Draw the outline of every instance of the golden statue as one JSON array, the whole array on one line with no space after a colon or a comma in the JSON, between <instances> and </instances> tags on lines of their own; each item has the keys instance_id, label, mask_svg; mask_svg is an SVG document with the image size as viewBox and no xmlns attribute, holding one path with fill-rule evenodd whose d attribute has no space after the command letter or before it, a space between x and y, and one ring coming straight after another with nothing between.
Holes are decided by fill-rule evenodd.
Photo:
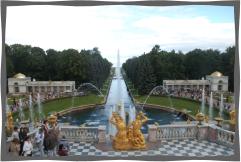
<instances>
[{"instance_id":1,"label":"golden statue","mask_svg":"<svg viewBox=\"0 0 241 162\"><path fill-rule=\"evenodd\" d=\"M145 140L144 136L141 131L141 128L144 123L147 122L148 118L146 116L145 117L143 112L140 112L137 116L135 122L134 120L132 124L133 128L133 137L132 144L134 149L142 149L146 148Z\"/></svg>"},{"instance_id":2,"label":"golden statue","mask_svg":"<svg viewBox=\"0 0 241 162\"><path fill-rule=\"evenodd\" d=\"M209 123L209 118L207 114L205 117L205 122L208 123Z\"/></svg>"},{"instance_id":3,"label":"golden statue","mask_svg":"<svg viewBox=\"0 0 241 162\"><path fill-rule=\"evenodd\" d=\"M115 125L116 125L117 131L117 132L113 140L113 148L116 150L128 150L130 149L130 145L129 141L127 137L126 125L124 121L117 113L113 112L112 117L110 120L111 123Z\"/></svg>"},{"instance_id":4,"label":"golden statue","mask_svg":"<svg viewBox=\"0 0 241 162\"><path fill-rule=\"evenodd\" d=\"M55 127L57 124L57 117L55 115L51 114L48 118L49 119L47 119L49 124L51 125L49 126Z\"/></svg>"},{"instance_id":5,"label":"golden statue","mask_svg":"<svg viewBox=\"0 0 241 162\"><path fill-rule=\"evenodd\" d=\"M116 150L122 150L141 149L145 149L146 147L145 139L144 136L140 130L143 124L148 120L146 116L141 112L137 115L135 122L134 120L127 128L124 121L118 113L114 112L113 112L110 122L115 125L116 125L117 130L117 134L115 136L113 140L113 148Z\"/></svg>"},{"instance_id":6,"label":"golden statue","mask_svg":"<svg viewBox=\"0 0 241 162\"><path fill-rule=\"evenodd\" d=\"M235 125L236 123L236 113L234 108L229 114L230 114L230 124Z\"/></svg>"},{"instance_id":7,"label":"golden statue","mask_svg":"<svg viewBox=\"0 0 241 162\"><path fill-rule=\"evenodd\" d=\"M14 131L13 130L14 125L13 122L12 112L10 110L7 114L7 130L10 132Z\"/></svg>"}]
</instances>

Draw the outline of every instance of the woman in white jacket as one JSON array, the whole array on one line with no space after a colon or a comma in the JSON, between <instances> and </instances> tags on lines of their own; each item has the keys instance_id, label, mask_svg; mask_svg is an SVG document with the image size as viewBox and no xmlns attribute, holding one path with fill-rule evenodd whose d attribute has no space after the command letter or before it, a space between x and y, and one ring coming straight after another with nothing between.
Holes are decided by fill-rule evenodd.
<instances>
[{"instance_id":1,"label":"woman in white jacket","mask_svg":"<svg viewBox=\"0 0 241 162\"><path fill-rule=\"evenodd\" d=\"M24 156L32 156L33 146L31 142L30 137L28 136L25 141L24 144L23 148L23 152Z\"/></svg>"}]
</instances>

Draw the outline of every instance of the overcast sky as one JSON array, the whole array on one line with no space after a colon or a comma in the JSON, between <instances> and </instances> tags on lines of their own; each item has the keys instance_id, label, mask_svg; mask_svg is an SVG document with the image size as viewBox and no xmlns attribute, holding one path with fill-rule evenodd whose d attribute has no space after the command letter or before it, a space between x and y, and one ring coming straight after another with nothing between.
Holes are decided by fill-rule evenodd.
<instances>
[{"instance_id":1,"label":"overcast sky","mask_svg":"<svg viewBox=\"0 0 241 162\"><path fill-rule=\"evenodd\" d=\"M102 56L106 58L114 64L116 64L117 50L120 50L121 63L125 62L126 59L149 52L155 44L159 44L161 49L169 51L173 49L185 52L192 50L196 48L207 49L209 48L218 49L223 52L227 46L234 45L235 41L234 12L233 7L213 6L187 6L159 7L129 6L104 6L82 7L60 6L12 6L7 8L6 37L6 43L10 45L17 43L40 47L46 50L50 48L57 50L72 48L79 50L84 49L91 49L97 46L101 52Z\"/></svg>"}]
</instances>

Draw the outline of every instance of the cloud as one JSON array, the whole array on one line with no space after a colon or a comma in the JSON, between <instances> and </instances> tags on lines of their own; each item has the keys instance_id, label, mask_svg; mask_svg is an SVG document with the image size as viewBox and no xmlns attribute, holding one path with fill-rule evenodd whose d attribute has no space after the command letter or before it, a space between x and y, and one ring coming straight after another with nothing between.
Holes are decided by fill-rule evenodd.
<instances>
[{"instance_id":1,"label":"cloud","mask_svg":"<svg viewBox=\"0 0 241 162\"><path fill-rule=\"evenodd\" d=\"M154 7L132 6L115 6L81 7L59 6L20 6L16 7L7 7L6 37L6 43L11 44L18 43L41 47L46 50L50 48L61 50L69 48L73 48L78 50L85 49L91 49L94 47L98 47L104 57L116 65L117 48L120 48L121 62L122 64L126 59L143 54L145 52L149 52L155 44L159 44L162 49L169 50L173 49L177 50L181 50L185 52L197 48L213 48L223 50L228 46L233 45L235 36L234 23L220 22L213 22L206 16L198 15L192 7L184 7L188 9L182 17L180 7L176 6L172 7ZM187 16L189 12L191 16Z\"/></svg>"}]
</instances>

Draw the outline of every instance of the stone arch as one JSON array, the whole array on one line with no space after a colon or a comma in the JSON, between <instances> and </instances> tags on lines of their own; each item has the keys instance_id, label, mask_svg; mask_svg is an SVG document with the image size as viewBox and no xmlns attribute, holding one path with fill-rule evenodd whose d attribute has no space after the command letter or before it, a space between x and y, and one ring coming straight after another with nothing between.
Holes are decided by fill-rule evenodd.
<instances>
[{"instance_id":1,"label":"stone arch","mask_svg":"<svg viewBox=\"0 0 241 162\"><path fill-rule=\"evenodd\" d=\"M223 80L219 80L218 83L218 91L222 91L223 89Z\"/></svg>"},{"instance_id":2,"label":"stone arch","mask_svg":"<svg viewBox=\"0 0 241 162\"><path fill-rule=\"evenodd\" d=\"M14 91L15 93L19 93L19 87L18 82L15 82L14 85Z\"/></svg>"}]
</instances>

